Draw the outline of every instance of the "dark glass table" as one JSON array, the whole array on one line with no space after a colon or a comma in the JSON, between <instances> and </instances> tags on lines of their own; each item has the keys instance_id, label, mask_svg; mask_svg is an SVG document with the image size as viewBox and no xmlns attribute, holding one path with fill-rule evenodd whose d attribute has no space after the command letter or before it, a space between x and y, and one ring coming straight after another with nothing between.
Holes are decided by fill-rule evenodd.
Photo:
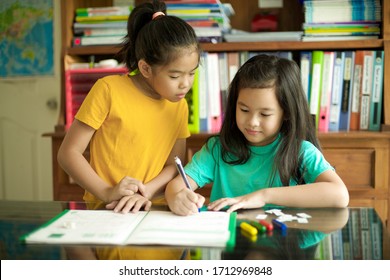
<instances>
[{"instance_id":1,"label":"dark glass table","mask_svg":"<svg viewBox=\"0 0 390 280\"><path fill-rule=\"evenodd\" d=\"M388 230L381 221L373 208L346 208L342 209L324 208L305 209L283 208L283 213L297 217L297 213L303 213L311 216L306 223L302 223L295 219L291 221L285 222L288 230L284 231L275 228L271 231L250 236L240 229L239 224L244 221L254 221L258 219L259 215L266 214L268 222L277 217L275 214L265 213L265 209L259 209L239 211L237 216L236 241L234 248L180 248L183 252L182 259L219 260L265 259L272 260L298 260L333 259L337 260L352 259L390 259L390 235ZM60 245L35 244L31 245L21 242L20 237L34 230L60 213L65 209L86 209L86 204L82 202L65 202L49 201L45 202L15 201L1 200L0 205L0 256L2 260L39 260L88 258L93 255L84 254L89 250L93 251L92 246L80 245L71 247ZM167 249L167 246L138 246L136 248L162 250ZM155 205L154 210L169 210L165 205ZM119 246L105 246L114 248Z\"/></svg>"}]
</instances>

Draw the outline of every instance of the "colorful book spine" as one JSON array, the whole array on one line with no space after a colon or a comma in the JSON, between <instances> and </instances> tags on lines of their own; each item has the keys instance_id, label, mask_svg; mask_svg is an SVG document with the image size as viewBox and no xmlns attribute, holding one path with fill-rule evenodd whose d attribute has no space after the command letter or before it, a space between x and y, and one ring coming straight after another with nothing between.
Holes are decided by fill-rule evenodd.
<instances>
[{"instance_id":1,"label":"colorful book spine","mask_svg":"<svg viewBox=\"0 0 390 280\"><path fill-rule=\"evenodd\" d=\"M330 107L332 88L333 73L334 65L334 59L335 53L332 51L324 51L323 65L322 78L322 85L321 96L319 116L318 125L318 132L328 132L329 128L329 123Z\"/></svg>"},{"instance_id":2,"label":"colorful book spine","mask_svg":"<svg viewBox=\"0 0 390 280\"><path fill-rule=\"evenodd\" d=\"M354 131L359 130L360 118L360 101L361 83L362 79L364 55L363 50L357 50L355 53L355 59L354 72L353 81L352 98L351 103L350 126L350 130Z\"/></svg>"},{"instance_id":3,"label":"colorful book spine","mask_svg":"<svg viewBox=\"0 0 390 280\"><path fill-rule=\"evenodd\" d=\"M240 59L239 52L228 52L228 58L227 56L228 66L228 78L229 84L230 84L237 72L240 66Z\"/></svg>"},{"instance_id":4,"label":"colorful book spine","mask_svg":"<svg viewBox=\"0 0 390 280\"><path fill-rule=\"evenodd\" d=\"M374 131L379 131L381 127L381 116L382 112L383 94L383 87L384 51L376 50L378 51L374 51L375 55L374 57L373 76L373 85L372 96L370 104L369 125L369 130Z\"/></svg>"},{"instance_id":5,"label":"colorful book spine","mask_svg":"<svg viewBox=\"0 0 390 280\"><path fill-rule=\"evenodd\" d=\"M208 107L209 112L208 116L209 118L209 122L211 125L210 132L214 133L219 132L222 124L221 99L221 95L219 73L219 62L218 53L210 53L210 52L206 54L207 60L207 90L209 106Z\"/></svg>"},{"instance_id":6,"label":"colorful book spine","mask_svg":"<svg viewBox=\"0 0 390 280\"><path fill-rule=\"evenodd\" d=\"M343 77L343 73L345 57L345 53L341 51L335 51L335 59L333 76L333 80L332 93L330 109L329 126L329 131L339 131L339 126L340 112L342 96Z\"/></svg>"},{"instance_id":7,"label":"colorful book spine","mask_svg":"<svg viewBox=\"0 0 390 280\"><path fill-rule=\"evenodd\" d=\"M309 103L310 97L310 93L311 75L312 55L312 51L302 51L300 54L300 62L301 78L303 89L306 95L307 100Z\"/></svg>"},{"instance_id":8,"label":"colorful book spine","mask_svg":"<svg viewBox=\"0 0 390 280\"><path fill-rule=\"evenodd\" d=\"M364 53L363 67L362 80L361 92L360 111L360 123L359 130L368 130L369 125L370 105L372 95L373 73L374 51L365 50Z\"/></svg>"},{"instance_id":9,"label":"colorful book spine","mask_svg":"<svg viewBox=\"0 0 390 280\"><path fill-rule=\"evenodd\" d=\"M124 38L124 36L120 35L116 35L112 36L91 36L87 37L83 36L77 36L73 37L73 46L80 46L101 45L117 45L122 43Z\"/></svg>"},{"instance_id":10,"label":"colorful book spine","mask_svg":"<svg viewBox=\"0 0 390 280\"><path fill-rule=\"evenodd\" d=\"M207 86L207 64L206 53L202 53L198 69L199 73L199 111L200 127L200 131L205 132L209 131L210 127L208 115L208 107Z\"/></svg>"},{"instance_id":11,"label":"colorful book spine","mask_svg":"<svg viewBox=\"0 0 390 280\"><path fill-rule=\"evenodd\" d=\"M187 93L186 98L189 110L188 121L188 127L191 133L195 134L200 132L199 105L199 70L197 70L195 74L193 85L190 91Z\"/></svg>"},{"instance_id":12,"label":"colorful book spine","mask_svg":"<svg viewBox=\"0 0 390 280\"><path fill-rule=\"evenodd\" d=\"M222 120L223 118L224 114L228 97L228 89L229 85L228 74L228 56L227 52L220 52L222 53L218 53L219 61L219 79L220 83L221 99L221 108Z\"/></svg>"},{"instance_id":13,"label":"colorful book spine","mask_svg":"<svg viewBox=\"0 0 390 280\"><path fill-rule=\"evenodd\" d=\"M354 63L355 51L345 51L345 56L344 69L343 78L342 93L340 113L339 122L339 131L349 131L350 123L351 102L352 88L353 79Z\"/></svg>"},{"instance_id":14,"label":"colorful book spine","mask_svg":"<svg viewBox=\"0 0 390 280\"><path fill-rule=\"evenodd\" d=\"M313 51L312 56L312 80L310 92L310 100L309 102L310 114L314 116L315 118L315 125L318 130L318 128L319 110L321 94L322 80L322 67L323 63L324 53L323 51Z\"/></svg>"}]
</instances>

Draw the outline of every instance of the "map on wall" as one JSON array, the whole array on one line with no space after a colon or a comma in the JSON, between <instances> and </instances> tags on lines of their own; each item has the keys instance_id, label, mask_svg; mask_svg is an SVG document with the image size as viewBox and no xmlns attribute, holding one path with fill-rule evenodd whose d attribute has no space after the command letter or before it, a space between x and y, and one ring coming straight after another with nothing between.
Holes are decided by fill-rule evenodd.
<instances>
[{"instance_id":1,"label":"map on wall","mask_svg":"<svg viewBox=\"0 0 390 280\"><path fill-rule=\"evenodd\" d=\"M0 0L0 78L22 77L48 75L54 75L54 70L53 61L54 57L53 24L53 0Z\"/></svg>"}]
</instances>

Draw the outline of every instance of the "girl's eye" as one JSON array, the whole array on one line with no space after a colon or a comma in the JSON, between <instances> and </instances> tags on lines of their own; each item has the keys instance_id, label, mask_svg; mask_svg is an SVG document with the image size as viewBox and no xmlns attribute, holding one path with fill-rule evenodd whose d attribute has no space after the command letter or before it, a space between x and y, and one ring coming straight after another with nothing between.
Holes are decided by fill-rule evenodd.
<instances>
[{"instance_id":1,"label":"girl's eye","mask_svg":"<svg viewBox=\"0 0 390 280\"><path fill-rule=\"evenodd\" d=\"M241 111L244 112L249 112L249 110L244 108L240 108Z\"/></svg>"},{"instance_id":2,"label":"girl's eye","mask_svg":"<svg viewBox=\"0 0 390 280\"><path fill-rule=\"evenodd\" d=\"M175 79L179 78L179 76L170 76L170 78Z\"/></svg>"},{"instance_id":3,"label":"girl's eye","mask_svg":"<svg viewBox=\"0 0 390 280\"><path fill-rule=\"evenodd\" d=\"M267 117L271 116L271 114L261 114L262 116Z\"/></svg>"}]
</instances>

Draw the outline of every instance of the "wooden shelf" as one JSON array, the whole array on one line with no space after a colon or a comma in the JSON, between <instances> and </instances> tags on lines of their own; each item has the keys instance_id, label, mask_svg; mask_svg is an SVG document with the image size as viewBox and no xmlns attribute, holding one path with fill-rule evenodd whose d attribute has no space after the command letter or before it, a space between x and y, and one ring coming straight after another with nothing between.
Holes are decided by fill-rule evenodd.
<instances>
[{"instance_id":1,"label":"wooden shelf","mask_svg":"<svg viewBox=\"0 0 390 280\"><path fill-rule=\"evenodd\" d=\"M298 51L302 50L327 49L364 49L368 48L373 49L382 49L384 45L384 41L381 38L376 40L367 40L345 41L321 42L243 42L226 42L214 44L210 43L205 43L201 44L202 50L208 52L218 52L241 51L259 51L257 50L272 51L278 50L285 51ZM69 47L66 51L68 55L105 55L110 54L114 55L121 49L116 46L79 46L77 47Z\"/></svg>"},{"instance_id":2,"label":"wooden shelf","mask_svg":"<svg viewBox=\"0 0 390 280\"><path fill-rule=\"evenodd\" d=\"M295 53L305 50L329 50L368 49L385 51L384 73L384 116L381 132L354 131L350 132L318 133L318 135L325 157L336 169L347 185L351 197L350 206L373 206L385 222L390 216L390 176L390 69L390 1L382 1L382 14L383 18L381 39L373 40L344 41L302 42L234 42L213 44L209 43L201 44L202 49L207 52L260 51L291 51ZM61 66L62 84L61 110L55 132L43 135L52 138L54 200L80 200L83 192L81 188L72 183L70 179L58 165L56 158L58 149L66 132L64 128L65 104L64 62L66 56L88 59L90 55L112 57L121 49L117 46L96 46L72 47L72 28L75 7L111 6L112 0L97 0L93 1L79 0L61 1L62 19L62 51L63 61ZM248 0L244 6L241 0L225 0L221 2L230 2L237 13L232 20L233 28L248 30L253 15L259 12L257 0ZM284 8L279 10L281 23L280 31L292 31L301 29L303 17L299 1L284 1ZM211 134L205 133L199 133L191 136L187 142L187 159L191 157L204 143ZM208 194L210 188L206 188L204 193Z\"/></svg>"}]
</instances>

